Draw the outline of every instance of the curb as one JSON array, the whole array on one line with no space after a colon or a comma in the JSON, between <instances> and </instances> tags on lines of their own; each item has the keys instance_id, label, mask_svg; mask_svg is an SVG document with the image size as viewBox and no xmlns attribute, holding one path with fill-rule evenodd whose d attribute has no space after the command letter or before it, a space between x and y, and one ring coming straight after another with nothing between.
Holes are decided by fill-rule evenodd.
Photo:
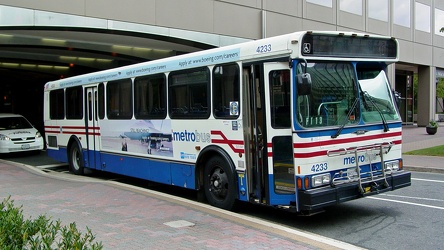
<instances>
[{"instance_id":1,"label":"curb","mask_svg":"<svg viewBox=\"0 0 444 250\"><path fill-rule=\"evenodd\" d=\"M432 167L416 166L403 166L403 169L409 171L420 172L433 173L437 173L444 174L444 169L436 168Z\"/></svg>"}]
</instances>

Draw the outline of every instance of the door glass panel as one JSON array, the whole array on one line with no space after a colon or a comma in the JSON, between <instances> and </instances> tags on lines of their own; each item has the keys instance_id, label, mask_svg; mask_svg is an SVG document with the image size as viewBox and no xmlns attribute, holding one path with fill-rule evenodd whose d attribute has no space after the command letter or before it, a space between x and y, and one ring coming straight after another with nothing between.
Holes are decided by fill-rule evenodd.
<instances>
[{"instance_id":1,"label":"door glass panel","mask_svg":"<svg viewBox=\"0 0 444 250\"><path fill-rule=\"evenodd\" d=\"M274 70L269 73L270 94L271 110L271 124L273 128L289 128L291 124L290 105L290 70Z\"/></svg>"},{"instance_id":2,"label":"door glass panel","mask_svg":"<svg viewBox=\"0 0 444 250\"><path fill-rule=\"evenodd\" d=\"M292 140L291 136L277 136L272 139L273 159L274 184L276 193L294 193L295 191L294 169L293 160L293 153Z\"/></svg>"}]
</instances>

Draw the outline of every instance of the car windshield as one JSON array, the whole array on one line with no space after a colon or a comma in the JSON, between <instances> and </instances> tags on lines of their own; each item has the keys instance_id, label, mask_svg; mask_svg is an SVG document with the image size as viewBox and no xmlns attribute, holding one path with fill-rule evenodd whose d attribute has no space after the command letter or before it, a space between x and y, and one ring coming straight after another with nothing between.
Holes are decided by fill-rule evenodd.
<instances>
[{"instance_id":1,"label":"car windshield","mask_svg":"<svg viewBox=\"0 0 444 250\"><path fill-rule=\"evenodd\" d=\"M3 117L5 118L0 118L0 130L4 130L21 129L25 129L32 128L32 126L25 118L21 117Z\"/></svg>"}]
</instances>

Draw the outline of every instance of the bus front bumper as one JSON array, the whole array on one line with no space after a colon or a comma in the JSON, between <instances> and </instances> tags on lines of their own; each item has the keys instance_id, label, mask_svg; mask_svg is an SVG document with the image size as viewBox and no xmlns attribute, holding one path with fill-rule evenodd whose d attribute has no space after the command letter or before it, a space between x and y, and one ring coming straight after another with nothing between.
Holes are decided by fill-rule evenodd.
<instances>
[{"instance_id":1,"label":"bus front bumper","mask_svg":"<svg viewBox=\"0 0 444 250\"><path fill-rule=\"evenodd\" d=\"M333 186L322 187L309 190L301 190L298 192L299 208L300 211L316 211L326 207L366 196L373 195L409 186L411 185L411 172L401 171L399 172L393 173L386 178L388 185L387 187L384 181L376 181L362 186L366 192L362 193L358 182L354 182L331 187Z\"/></svg>"}]
</instances>

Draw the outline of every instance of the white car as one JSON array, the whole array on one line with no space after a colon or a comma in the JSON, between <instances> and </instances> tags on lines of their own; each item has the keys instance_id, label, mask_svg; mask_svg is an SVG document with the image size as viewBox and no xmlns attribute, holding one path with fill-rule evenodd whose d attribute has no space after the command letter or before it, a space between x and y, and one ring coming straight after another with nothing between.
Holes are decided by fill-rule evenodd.
<instances>
[{"instance_id":1,"label":"white car","mask_svg":"<svg viewBox=\"0 0 444 250\"><path fill-rule=\"evenodd\" d=\"M44 146L44 140L42 136L38 130L34 128L31 124L26 118L21 115L15 114L6 114L2 113L4 114L0 114L0 153L9 153L16 152L31 151L42 150Z\"/></svg>"}]
</instances>

